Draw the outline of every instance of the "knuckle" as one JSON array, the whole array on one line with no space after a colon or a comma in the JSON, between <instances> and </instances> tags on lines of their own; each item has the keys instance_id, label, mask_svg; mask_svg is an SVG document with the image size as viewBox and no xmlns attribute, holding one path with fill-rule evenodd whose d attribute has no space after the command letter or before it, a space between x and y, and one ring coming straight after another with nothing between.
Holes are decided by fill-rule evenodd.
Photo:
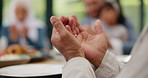
<instances>
[{"instance_id":1,"label":"knuckle","mask_svg":"<svg viewBox=\"0 0 148 78\"><path fill-rule=\"evenodd\" d=\"M60 23L58 22L53 22L53 24L55 27L59 27Z\"/></svg>"}]
</instances>

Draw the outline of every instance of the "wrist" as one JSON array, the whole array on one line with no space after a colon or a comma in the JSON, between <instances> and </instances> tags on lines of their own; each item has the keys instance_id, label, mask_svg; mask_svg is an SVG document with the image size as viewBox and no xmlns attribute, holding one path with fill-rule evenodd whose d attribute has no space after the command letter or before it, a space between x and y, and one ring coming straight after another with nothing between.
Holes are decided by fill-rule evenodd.
<instances>
[{"instance_id":1,"label":"wrist","mask_svg":"<svg viewBox=\"0 0 148 78\"><path fill-rule=\"evenodd\" d=\"M94 68L98 68L101 64L103 60L106 53L106 50L105 52L101 52L101 54L97 57L99 58L95 58L92 62L92 64L96 67Z\"/></svg>"},{"instance_id":2,"label":"wrist","mask_svg":"<svg viewBox=\"0 0 148 78\"><path fill-rule=\"evenodd\" d=\"M69 54L66 54L65 57L66 61L68 61L73 58L78 57L84 57L85 58L84 52L81 50L73 52L69 52Z\"/></svg>"},{"instance_id":3,"label":"wrist","mask_svg":"<svg viewBox=\"0 0 148 78\"><path fill-rule=\"evenodd\" d=\"M96 69L100 66L102 61L96 61L92 63Z\"/></svg>"}]
</instances>

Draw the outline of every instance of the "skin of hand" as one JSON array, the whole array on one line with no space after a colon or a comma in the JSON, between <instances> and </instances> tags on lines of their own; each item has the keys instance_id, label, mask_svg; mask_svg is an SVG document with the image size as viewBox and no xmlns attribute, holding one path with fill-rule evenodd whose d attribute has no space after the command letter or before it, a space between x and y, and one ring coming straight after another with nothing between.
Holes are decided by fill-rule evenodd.
<instances>
[{"instance_id":1,"label":"skin of hand","mask_svg":"<svg viewBox=\"0 0 148 78\"><path fill-rule=\"evenodd\" d=\"M10 26L9 31L10 29L11 34L10 32L10 39L14 42L16 42L19 36L18 31L15 26Z\"/></svg>"},{"instance_id":2,"label":"skin of hand","mask_svg":"<svg viewBox=\"0 0 148 78\"><path fill-rule=\"evenodd\" d=\"M90 34L95 35L97 33L95 31L91 29L89 25L88 25L84 27L83 27L85 31L89 33ZM112 46L108 38L107 39L108 48L111 49L112 49Z\"/></svg>"},{"instance_id":3,"label":"skin of hand","mask_svg":"<svg viewBox=\"0 0 148 78\"><path fill-rule=\"evenodd\" d=\"M85 26L83 27L85 31L89 32L88 33L93 35L96 34L90 27L88 24L87 26Z\"/></svg>"},{"instance_id":4,"label":"skin of hand","mask_svg":"<svg viewBox=\"0 0 148 78\"><path fill-rule=\"evenodd\" d=\"M107 50L108 45L108 41L106 36L102 29L101 24L102 23L98 20L96 21L94 26L95 32L97 34L91 34L86 31L81 27L79 23L76 15L73 15L71 19L70 18L68 22L70 22L65 24L64 24L67 30L74 35L81 45L85 54L85 58L86 58L97 68L99 67ZM63 22L67 21L68 19L68 18L63 16L59 19Z\"/></svg>"},{"instance_id":5,"label":"skin of hand","mask_svg":"<svg viewBox=\"0 0 148 78\"><path fill-rule=\"evenodd\" d=\"M73 31L70 29L74 29L74 26L72 25L72 28L69 28L68 25L71 24L69 25L73 24L73 22L72 21L74 20L75 17L77 20L77 16L75 15L71 16L74 17L74 18L70 19L68 18L70 17L61 16L60 19L66 27L67 27L69 31L71 31L71 34L72 32L75 36L74 32L75 33L79 32L78 28L77 28ZM83 30L90 34L95 35L97 33L95 31L91 29L89 25L88 25L84 27L81 26L80 29L84 29ZM108 48L112 49L112 46L108 38L106 36L107 40ZM81 25L79 23L76 24ZM68 26L66 26L66 25L67 25ZM83 28L81 28L81 27L82 27Z\"/></svg>"},{"instance_id":6,"label":"skin of hand","mask_svg":"<svg viewBox=\"0 0 148 78\"><path fill-rule=\"evenodd\" d=\"M24 27L25 28L21 31L20 36L24 37L22 38L27 38L28 32L28 28Z\"/></svg>"},{"instance_id":7,"label":"skin of hand","mask_svg":"<svg viewBox=\"0 0 148 78\"><path fill-rule=\"evenodd\" d=\"M59 19L54 16L53 15L50 19L51 22L54 27L52 34L52 36L51 40L53 44L59 51L60 52L63 54L67 61L71 59L71 58L78 57L85 57L84 52L82 49L81 45L77 39L76 39L74 35L69 32L64 26L62 22L59 20L61 19Z\"/></svg>"}]
</instances>

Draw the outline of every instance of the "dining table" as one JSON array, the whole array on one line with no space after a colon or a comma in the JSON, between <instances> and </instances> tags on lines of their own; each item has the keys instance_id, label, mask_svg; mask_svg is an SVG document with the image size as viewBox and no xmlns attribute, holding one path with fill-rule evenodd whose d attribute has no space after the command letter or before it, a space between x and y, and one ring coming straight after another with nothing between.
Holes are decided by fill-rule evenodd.
<instances>
[{"instance_id":1,"label":"dining table","mask_svg":"<svg viewBox=\"0 0 148 78\"><path fill-rule=\"evenodd\" d=\"M43 67L42 64L43 65L47 66L47 69L49 64L49 66L55 66L53 65L58 66L58 65L61 66L65 66L63 65L67 62L59 60L52 58L48 58L50 57L46 58L42 60L30 62L26 64L14 65L1 68L1 69L6 68L19 66L17 67L21 66L26 65L33 65L31 66L35 65L33 66L37 65L35 66L39 65L37 66L41 65L41 67L42 68ZM61 78L62 76L62 72L57 74L52 75L38 76L32 77L28 77L31 78ZM0 78L16 78L18 77L13 77L7 76L9 77L5 76L0 76ZM62 69L60 66L59 70L61 71ZM57 70L55 67L53 69L52 71L54 71L54 69ZM45 66L44 69L46 69ZM31 68L30 71L32 71ZM23 76L22 78L24 78ZM27 78L26 76L25 78ZM41 71L41 73L42 73L42 72ZM20 78L20 77L19 76L19 78ZM42 70L42 69L41 69L41 70Z\"/></svg>"},{"instance_id":2,"label":"dining table","mask_svg":"<svg viewBox=\"0 0 148 78\"><path fill-rule=\"evenodd\" d=\"M45 67L47 66L48 69L48 64L50 66L51 65L55 66L53 65L57 66L56 65L64 66L66 63L66 61L65 61L63 56L58 54L56 57L57 58L53 58L47 57L41 60L32 61L26 64L25 64L17 65L20 66L23 65L21 66L26 65L38 65L40 68L40 64L41 66L44 65L46 66L44 67L43 70L46 69ZM61 73L52 75L40 76L36 76L32 78L61 78L62 76L62 67L61 67L57 70L60 70ZM118 60L126 63L130 60L131 56L129 55L117 55L117 58ZM12 77L0 76L0 78L18 78L16 77ZM50 71L56 70L56 67L55 67ZM39 69L42 70L42 67ZM13 66L18 66L16 65ZM7 66L10 67L12 66ZM32 70L31 68L30 71ZM31 78L33 77L28 77ZM61 60L62 59L64 60ZM27 66L26 67L27 69Z\"/></svg>"}]
</instances>

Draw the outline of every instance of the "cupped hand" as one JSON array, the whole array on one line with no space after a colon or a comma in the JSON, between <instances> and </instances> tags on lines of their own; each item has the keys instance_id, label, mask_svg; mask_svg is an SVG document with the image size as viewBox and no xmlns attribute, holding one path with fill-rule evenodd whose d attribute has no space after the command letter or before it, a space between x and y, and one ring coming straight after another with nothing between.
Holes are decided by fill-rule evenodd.
<instances>
[{"instance_id":1,"label":"cupped hand","mask_svg":"<svg viewBox=\"0 0 148 78\"><path fill-rule=\"evenodd\" d=\"M10 31L10 40L14 41L12 42L17 42L19 36L19 32L15 26L14 24L12 27L11 25L9 29Z\"/></svg>"},{"instance_id":2,"label":"cupped hand","mask_svg":"<svg viewBox=\"0 0 148 78\"><path fill-rule=\"evenodd\" d=\"M50 20L52 24L54 27L52 34L52 36L51 40L53 44L59 51L60 52L63 54L67 61L71 59L71 58L78 57L85 57L84 52L82 49L81 45L77 39L76 39L74 35L69 32L64 26L64 25L59 19L54 16L50 18Z\"/></svg>"},{"instance_id":3,"label":"cupped hand","mask_svg":"<svg viewBox=\"0 0 148 78\"><path fill-rule=\"evenodd\" d=\"M91 34L84 30L85 29L81 27L76 16L77 15L73 15L71 19L70 18L68 22L70 23L65 24L65 26L70 33L72 33L81 45L85 54L85 57L97 68L99 67L105 54L106 53L108 44L106 43L108 43L107 38L104 32L103 31L101 25L101 23L98 19L95 23L94 27L95 33L93 34ZM66 19L66 22L68 18L67 18L63 19L65 18L63 17L59 19L63 20L61 21L64 22L64 20Z\"/></svg>"}]
</instances>

